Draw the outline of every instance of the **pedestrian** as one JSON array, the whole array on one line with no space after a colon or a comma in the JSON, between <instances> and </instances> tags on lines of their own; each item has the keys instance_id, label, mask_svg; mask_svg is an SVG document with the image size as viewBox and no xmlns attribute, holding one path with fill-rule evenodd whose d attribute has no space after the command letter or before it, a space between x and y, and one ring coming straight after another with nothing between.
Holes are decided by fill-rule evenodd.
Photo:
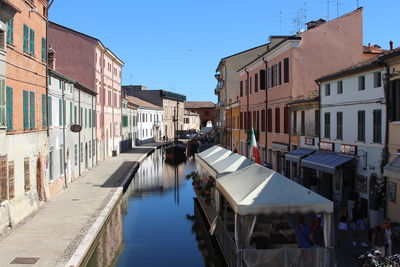
<instances>
[{"instance_id":1,"label":"pedestrian","mask_svg":"<svg viewBox=\"0 0 400 267\"><path fill-rule=\"evenodd\" d=\"M385 256L391 256L392 254L392 236L391 221L389 217L388 219L386 219L385 237Z\"/></svg>"},{"instance_id":2,"label":"pedestrian","mask_svg":"<svg viewBox=\"0 0 400 267\"><path fill-rule=\"evenodd\" d=\"M339 236L338 241L338 247L345 248L345 245L347 237L348 230L347 217L347 211L344 207L340 209L339 214L338 233Z\"/></svg>"},{"instance_id":3,"label":"pedestrian","mask_svg":"<svg viewBox=\"0 0 400 267\"><path fill-rule=\"evenodd\" d=\"M368 247L368 244L363 240L362 236L362 232L365 230L364 217L361 207L361 203L360 201L356 201L352 211L352 215L353 219L351 225L353 232L353 246L356 246L358 241L362 247Z\"/></svg>"},{"instance_id":4,"label":"pedestrian","mask_svg":"<svg viewBox=\"0 0 400 267\"><path fill-rule=\"evenodd\" d=\"M304 215L300 214L297 217L297 225L298 225L295 231L295 235L298 243L298 247L301 248L309 248L313 246L311 231L310 227L306 224L305 223L305 219Z\"/></svg>"},{"instance_id":5,"label":"pedestrian","mask_svg":"<svg viewBox=\"0 0 400 267\"><path fill-rule=\"evenodd\" d=\"M313 229L312 230L312 239L313 243L319 247L324 247L324 241L323 228L321 222L321 216L316 216L316 221Z\"/></svg>"},{"instance_id":6,"label":"pedestrian","mask_svg":"<svg viewBox=\"0 0 400 267\"><path fill-rule=\"evenodd\" d=\"M372 248L380 251L382 256L385 256L385 236L386 222L384 221L380 223L381 224L373 229L372 228L371 244Z\"/></svg>"}]
</instances>

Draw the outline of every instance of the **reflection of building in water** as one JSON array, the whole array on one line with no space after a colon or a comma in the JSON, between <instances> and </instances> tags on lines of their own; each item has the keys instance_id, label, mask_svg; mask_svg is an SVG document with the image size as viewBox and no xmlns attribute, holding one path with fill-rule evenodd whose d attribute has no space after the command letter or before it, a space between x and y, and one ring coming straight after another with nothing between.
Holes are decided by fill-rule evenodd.
<instances>
[{"instance_id":1,"label":"reflection of building in water","mask_svg":"<svg viewBox=\"0 0 400 267\"><path fill-rule=\"evenodd\" d=\"M132 184L127 190L132 192L137 191L152 191L156 190L165 191L175 187L177 184L181 184L185 180L185 176L179 176L178 173L183 173L185 168L185 164L181 164L178 166L172 166L167 164L163 162L162 157L162 150L157 150L147 159L142 163L136 174L134 180L133 178Z\"/></svg>"},{"instance_id":2,"label":"reflection of building in water","mask_svg":"<svg viewBox=\"0 0 400 267\"><path fill-rule=\"evenodd\" d=\"M99 242L87 265L88 266L110 266L114 265L122 250L123 245L122 232L122 217L123 203L121 200L117 205L106 226L104 230L99 239Z\"/></svg>"}]
</instances>

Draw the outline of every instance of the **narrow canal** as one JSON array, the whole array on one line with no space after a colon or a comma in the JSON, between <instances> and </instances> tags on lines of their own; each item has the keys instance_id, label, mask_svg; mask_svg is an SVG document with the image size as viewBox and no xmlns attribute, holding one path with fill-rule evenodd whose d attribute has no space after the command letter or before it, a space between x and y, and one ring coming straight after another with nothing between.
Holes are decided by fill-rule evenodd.
<instances>
[{"instance_id":1,"label":"narrow canal","mask_svg":"<svg viewBox=\"0 0 400 267\"><path fill-rule=\"evenodd\" d=\"M196 169L196 163L191 160L175 165L165 162L162 149L156 151L145 160L141 165L124 195L117 206L104 229L104 231L98 239L98 243L86 266L216 266L221 266L220 260L213 253L212 248L205 246L200 233L200 228L194 219L194 194L190 180L186 180L185 175Z\"/></svg>"}]
</instances>

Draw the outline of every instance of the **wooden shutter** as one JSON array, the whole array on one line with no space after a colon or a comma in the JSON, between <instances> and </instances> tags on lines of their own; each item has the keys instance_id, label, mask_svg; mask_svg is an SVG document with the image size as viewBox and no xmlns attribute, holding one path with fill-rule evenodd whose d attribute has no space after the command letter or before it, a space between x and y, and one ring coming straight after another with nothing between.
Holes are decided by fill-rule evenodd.
<instances>
[{"instance_id":1,"label":"wooden shutter","mask_svg":"<svg viewBox=\"0 0 400 267\"><path fill-rule=\"evenodd\" d=\"M267 122L267 126L268 126L267 128L268 132L272 132L272 109L268 109L267 116L268 121Z\"/></svg>"},{"instance_id":2,"label":"wooden shutter","mask_svg":"<svg viewBox=\"0 0 400 267\"><path fill-rule=\"evenodd\" d=\"M52 126L52 100L51 96L48 96L48 126Z\"/></svg>"},{"instance_id":3,"label":"wooden shutter","mask_svg":"<svg viewBox=\"0 0 400 267\"><path fill-rule=\"evenodd\" d=\"M13 41L13 18L11 18L7 23L7 43L11 43L12 45Z\"/></svg>"},{"instance_id":4,"label":"wooden shutter","mask_svg":"<svg viewBox=\"0 0 400 267\"><path fill-rule=\"evenodd\" d=\"M26 192L30 190L30 177L29 162L29 158L25 158L24 161L24 178L25 186L24 184L25 189L25 193Z\"/></svg>"},{"instance_id":5,"label":"wooden shutter","mask_svg":"<svg viewBox=\"0 0 400 267\"><path fill-rule=\"evenodd\" d=\"M304 135L305 135L305 111L303 111L305 110L301 111L301 134Z\"/></svg>"},{"instance_id":6,"label":"wooden shutter","mask_svg":"<svg viewBox=\"0 0 400 267\"><path fill-rule=\"evenodd\" d=\"M266 74L265 70L260 70L259 72L260 86L260 90L265 90L266 88Z\"/></svg>"},{"instance_id":7,"label":"wooden shutter","mask_svg":"<svg viewBox=\"0 0 400 267\"><path fill-rule=\"evenodd\" d=\"M32 55L36 54L35 53L35 41L34 43L35 38L34 35L35 37L34 30L32 29L30 29L30 35L29 42L30 42L29 53Z\"/></svg>"},{"instance_id":8,"label":"wooden shutter","mask_svg":"<svg viewBox=\"0 0 400 267\"><path fill-rule=\"evenodd\" d=\"M282 64L283 63L279 62L278 69L278 75L279 85L283 84L282 83Z\"/></svg>"},{"instance_id":9,"label":"wooden shutter","mask_svg":"<svg viewBox=\"0 0 400 267\"><path fill-rule=\"evenodd\" d=\"M42 61L45 62L47 61L47 55L46 42L46 38L42 37L41 48L42 57Z\"/></svg>"},{"instance_id":10,"label":"wooden shutter","mask_svg":"<svg viewBox=\"0 0 400 267\"><path fill-rule=\"evenodd\" d=\"M24 90L23 93L23 123L24 129L27 129L29 126L29 120L28 113L29 115L28 108L28 92Z\"/></svg>"},{"instance_id":11,"label":"wooden shutter","mask_svg":"<svg viewBox=\"0 0 400 267\"><path fill-rule=\"evenodd\" d=\"M7 128L8 130L12 130L13 128L13 90L11 87L7 87L7 94L6 98L7 104L6 102L7 108L6 112L7 122Z\"/></svg>"},{"instance_id":12,"label":"wooden shutter","mask_svg":"<svg viewBox=\"0 0 400 267\"><path fill-rule=\"evenodd\" d=\"M315 110L315 135L318 136L320 135L320 112L319 110Z\"/></svg>"},{"instance_id":13,"label":"wooden shutter","mask_svg":"<svg viewBox=\"0 0 400 267\"><path fill-rule=\"evenodd\" d=\"M343 113L341 112L337 112L337 119L336 117L337 121L337 136L336 138L340 140L344 139L343 138Z\"/></svg>"},{"instance_id":14,"label":"wooden shutter","mask_svg":"<svg viewBox=\"0 0 400 267\"><path fill-rule=\"evenodd\" d=\"M324 126L325 130L324 137L326 138L330 138L330 114L331 113L327 112L323 115L325 115L325 119L324 124L325 122L325 128Z\"/></svg>"},{"instance_id":15,"label":"wooden shutter","mask_svg":"<svg viewBox=\"0 0 400 267\"><path fill-rule=\"evenodd\" d=\"M0 196L2 201L7 200L8 198L7 171L7 156L0 156Z\"/></svg>"},{"instance_id":16,"label":"wooden shutter","mask_svg":"<svg viewBox=\"0 0 400 267\"><path fill-rule=\"evenodd\" d=\"M358 111L358 141L364 142L365 140L365 111Z\"/></svg>"},{"instance_id":17,"label":"wooden shutter","mask_svg":"<svg viewBox=\"0 0 400 267\"><path fill-rule=\"evenodd\" d=\"M276 133L280 133L280 108L275 108L275 131Z\"/></svg>"},{"instance_id":18,"label":"wooden shutter","mask_svg":"<svg viewBox=\"0 0 400 267\"><path fill-rule=\"evenodd\" d=\"M9 162L8 166L9 184L9 198L12 199L15 197L14 188L14 161L10 161L12 162Z\"/></svg>"},{"instance_id":19,"label":"wooden shutter","mask_svg":"<svg viewBox=\"0 0 400 267\"><path fill-rule=\"evenodd\" d=\"M0 79L0 126L4 126L6 122L5 119L5 87L4 89L5 81L2 79Z\"/></svg>"},{"instance_id":20,"label":"wooden shutter","mask_svg":"<svg viewBox=\"0 0 400 267\"><path fill-rule=\"evenodd\" d=\"M374 110L373 113L373 142L376 143L381 143L382 141L382 111L380 110Z\"/></svg>"},{"instance_id":21,"label":"wooden shutter","mask_svg":"<svg viewBox=\"0 0 400 267\"><path fill-rule=\"evenodd\" d=\"M30 110L30 128L35 128L35 94L34 92L30 92L30 108L29 106Z\"/></svg>"},{"instance_id":22,"label":"wooden shutter","mask_svg":"<svg viewBox=\"0 0 400 267\"><path fill-rule=\"evenodd\" d=\"M288 83L289 81L289 58L285 58L284 61L284 83Z\"/></svg>"},{"instance_id":23,"label":"wooden shutter","mask_svg":"<svg viewBox=\"0 0 400 267\"><path fill-rule=\"evenodd\" d=\"M46 100L47 98L45 94L42 94L42 126L45 127L47 126L47 121L46 116L47 112L46 111L47 107L46 106Z\"/></svg>"},{"instance_id":24,"label":"wooden shutter","mask_svg":"<svg viewBox=\"0 0 400 267\"><path fill-rule=\"evenodd\" d=\"M254 79L255 81L254 82L255 92L258 92L259 83L258 79L258 75L256 72Z\"/></svg>"},{"instance_id":25,"label":"wooden shutter","mask_svg":"<svg viewBox=\"0 0 400 267\"><path fill-rule=\"evenodd\" d=\"M262 110L261 113L261 131L264 132L265 132L266 128L265 130L265 126L266 124L265 123L266 119L265 114L266 116L265 111L266 110Z\"/></svg>"},{"instance_id":26,"label":"wooden shutter","mask_svg":"<svg viewBox=\"0 0 400 267\"><path fill-rule=\"evenodd\" d=\"M288 107L284 107L284 133L288 134L289 132L289 127L290 115L289 117L290 112Z\"/></svg>"},{"instance_id":27,"label":"wooden shutter","mask_svg":"<svg viewBox=\"0 0 400 267\"><path fill-rule=\"evenodd\" d=\"M73 123L73 118L72 113L73 115L72 110L73 109L72 100L70 103L70 125L74 124Z\"/></svg>"},{"instance_id":28,"label":"wooden shutter","mask_svg":"<svg viewBox=\"0 0 400 267\"><path fill-rule=\"evenodd\" d=\"M62 101L63 100L59 99L59 126L62 126Z\"/></svg>"},{"instance_id":29,"label":"wooden shutter","mask_svg":"<svg viewBox=\"0 0 400 267\"><path fill-rule=\"evenodd\" d=\"M297 132L297 111L295 111L297 110L293 111L293 127L292 131L295 135Z\"/></svg>"},{"instance_id":30,"label":"wooden shutter","mask_svg":"<svg viewBox=\"0 0 400 267\"><path fill-rule=\"evenodd\" d=\"M29 53L29 30L28 26L24 24L23 27L23 51L27 53Z\"/></svg>"}]
</instances>

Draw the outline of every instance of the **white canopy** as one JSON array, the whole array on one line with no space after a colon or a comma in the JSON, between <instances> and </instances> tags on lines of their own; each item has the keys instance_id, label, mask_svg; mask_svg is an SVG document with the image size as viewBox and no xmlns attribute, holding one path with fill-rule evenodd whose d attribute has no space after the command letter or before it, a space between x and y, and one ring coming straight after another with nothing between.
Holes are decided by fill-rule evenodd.
<instances>
[{"instance_id":1,"label":"white canopy","mask_svg":"<svg viewBox=\"0 0 400 267\"><path fill-rule=\"evenodd\" d=\"M274 171L257 164L254 164L250 166L224 176L216 180L216 188L225 198L236 213L243 216L248 215L256 215L278 213L306 213L310 212L317 213L333 213L333 203L329 200Z\"/></svg>"},{"instance_id":2,"label":"white canopy","mask_svg":"<svg viewBox=\"0 0 400 267\"><path fill-rule=\"evenodd\" d=\"M219 146L214 146L196 155L196 158L201 166L205 168L213 177L217 178L222 176L236 171L250 165L251 161L245 157L226 149Z\"/></svg>"}]
</instances>

